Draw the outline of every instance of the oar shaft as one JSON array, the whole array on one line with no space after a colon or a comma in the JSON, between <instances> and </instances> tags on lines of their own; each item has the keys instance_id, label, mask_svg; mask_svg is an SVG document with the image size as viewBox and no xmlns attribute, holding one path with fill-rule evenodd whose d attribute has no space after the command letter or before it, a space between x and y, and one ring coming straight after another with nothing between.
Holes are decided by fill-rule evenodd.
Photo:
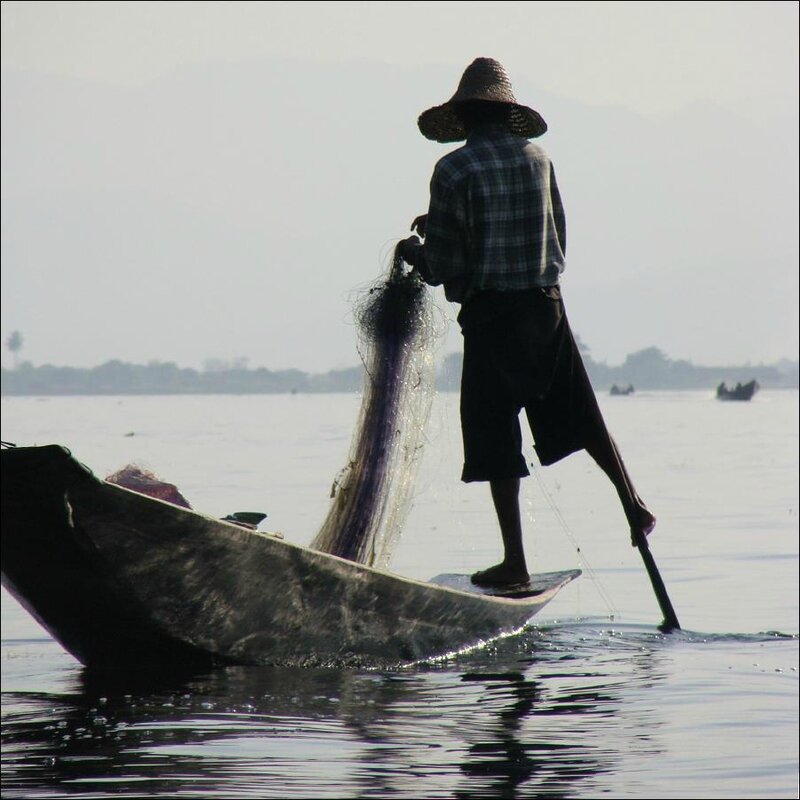
<instances>
[{"instance_id":1,"label":"oar shaft","mask_svg":"<svg viewBox=\"0 0 800 800\"><path fill-rule=\"evenodd\" d=\"M631 533L640 552L664 617L660 629L665 632L681 628L669 598L664 584L649 548L646 535L635 527L635 515L632 511L642 502L637 495L615 442L603 422L600 436L596 442L586 449L607 474L615 486L623 504L630 513Z\"/></svg>"},{"instance_id":2,"label":"oar shaft","mask_svg":"<svg viewBox=\"0 0 800 800\"><path fill-rule=\"evenodd\" d=\"M682 629L670 600L654 559L649 549L646 537L640 534L637 538L637 547L640 553L658 601L664 619L659 628L664 632Z\"/></svg>"}]
</instances>

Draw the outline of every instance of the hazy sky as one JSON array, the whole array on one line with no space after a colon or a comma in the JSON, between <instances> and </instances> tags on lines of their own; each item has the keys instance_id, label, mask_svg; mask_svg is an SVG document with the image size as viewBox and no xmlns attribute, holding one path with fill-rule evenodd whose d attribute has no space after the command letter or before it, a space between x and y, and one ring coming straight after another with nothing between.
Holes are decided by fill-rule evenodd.
<instances>
[{"instance_id":1,"label":"hazy sky","mask_svg":"<svg viewBox=\"0 0 800 800\"><path fill-rule=\"evenodd\" d=\"M797 85L797 2L675 2L418 2L109 2L4 2L2 22L2 65L137 85L182 64L284 57L334 61L365 59L397 64L468 64L477 53L498 53L512 75L524 75L558 94L588 103L623 105L645 113L660 113L696 100L735 102L756 113L774 113L790 103L797 107L797 93L786 92Z\"/></svg>"},{"instance_id":2,"label":"hazy sky","mask_svg":"<svg viewBox=\"0 0 800 800\"><path fill-rule=\"evenodd\" d=\"M500 58L515 82L543 87L553 97L596 107L618 107L658 122L695 104L720 104L757 126L783 128L796 138L798 99L798 3L792 2L287 2L4 2L2 6L2 66L4 70L77 78L123 92L150 86L189 66L242 65L286 59L286 84L291 84L294 63L378 63L402 69L414 68L420 83L418 112L452 94L463 67L479 54ZM280 356L271 362L243 341L214 351L202 340L194 353L188 347L121 349L114 339L89 332L78 340L81 354L36 335L34 323L21 312L34 298L16 295L17 282L4 283L2 341L18 327L27 339L22 355L37 363L94 365L114 357L145 362L154 358L177 361L181 366L200 366L204 358L249 357L251 364L321 370L356 363L351 337L329 336L328 348L294 347L288 337ZM672 357L692 358L700 363L758 361L797 356L797 278L781 274L783 283L772 288L782 299L782 323L726 349L725 331L704 331L703 336L718 336L718 344L704 349L653 339L630 337L590 318L579 332L590 331L594 357L616 363L639 345L658 344ZM374 257L358 271L342 272L340 285L331 291L332 316L342 319L342 296L371 277L391 238L405 234L394 217L386 219L384 235L359 245ZM6 179L4 168L3 203L40 191L13 178ZM778 231L773 253L796 254L796 228ZM4 167L13 163L16 154L6 148L10 135L27 139L3 113ZM76 308L76 329L90 324L93 296L86 282L86 308ZM302 303L303 276L290 272L280 279L295 285L287 295ZM412 177L424 197L433 154ZM304 108L313 108L314 97L283 125L304 127ZM398 174L407 159L419 159L418 151L396 152ZM415 199L408 204L407 219L423 210ZM726 254L713 266L724 282ZM364 98L365 103L391 104L390 96ZM440 83L426 85L426 65ZM54 269L51 288L57 289L62 275ZM197 282L192 294L199 298L201 278L186 278ZM795 275L796 262L780 268ZM9 352L3 348L3 364L10 364ZM289 304L279 309L289 317Z\"/></svg>"}]
</instances>

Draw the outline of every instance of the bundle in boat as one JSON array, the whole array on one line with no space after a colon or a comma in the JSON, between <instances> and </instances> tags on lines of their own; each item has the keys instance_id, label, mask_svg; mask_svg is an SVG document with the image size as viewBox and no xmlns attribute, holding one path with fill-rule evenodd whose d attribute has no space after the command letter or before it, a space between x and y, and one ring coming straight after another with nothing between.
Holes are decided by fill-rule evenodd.
<instances>
[{"instance_id":1,"label":"bundle in boat","mask_svg":"<svg viewBox=\"0 0 800 800\"><path fill-rule=\"evenodd\" d=\"M430 297L425 285L414 271L408 273L396 247L389 276L365 291L356 305L355 314L365 375L363 398L347 464L337 477L332 489L333 503L311 547L360 563L386 568L408 512L422 451L433 391L432 345L436 336Z\"/></svg>"},{"instance_id":2,"label":"bundle in boat","mask_svg":"<svg viewBox=\"0 0 800 800\"><path fill-rule=\"evenodd\" d=\"M160 479L153 473L134 464L129 464L105 478L107 482L115 484L136 492L186 508L191 508L190 504L174 484L168 483Z\"/></svg>"}]
</instances>

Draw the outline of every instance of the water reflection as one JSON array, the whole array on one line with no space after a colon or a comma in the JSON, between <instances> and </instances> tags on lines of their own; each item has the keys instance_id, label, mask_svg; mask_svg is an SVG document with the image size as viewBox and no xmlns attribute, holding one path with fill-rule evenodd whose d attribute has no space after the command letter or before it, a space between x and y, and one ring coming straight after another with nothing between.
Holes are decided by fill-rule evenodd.
<instances>
[{"instance_id":1,"label":"water reflection","mask_svg":"<svg viewBox=\"0 0 800 800\"><path fill-rule=\"evenodd\" d=\"M545 639L533 631L488 649L444 663L391 674L322 669L234 667L192 676L172 674L98 675L83 670L58 693L5 693L3 700L3 796L109 796L123 791L154 796L273 797L476 797L573 796L615 766L637 736L653 750L653 715L636 716L625 702L630 695L653 687L661 678L659 648L608 640L584 645L563 633ZM622 727L625 737L612 733Z\"/></svg>"},{"instance_id":2,"label":"water reflection","mask_svg":"<svg viewBox=\"0 0 800 800\"><path fill-rule=\"evenodd\" d=\"M586 744L572 744L562 741L544 741L528 738L523 727L524 718L534 715L600 713L594 701L609 703L612 697L595 692L576 692L548 698L546 688L541 681L529 680L521 673L510 672L498 675L463 675L461 679L485 683L488 698L500 687L499 693L505 701L509 695L514 700L497 713L497 718L487 731L487 737L468 746L469 759L460 767L468 777L482 779L481 795L514 799L517 795L517 787L536 779L536 796L566 797L570 795L579 781L599 774L610 768L606 758L593 756ZM475 797L475 787L472 783L457 793L457 797Z\"/></svg>"}]
</instances>

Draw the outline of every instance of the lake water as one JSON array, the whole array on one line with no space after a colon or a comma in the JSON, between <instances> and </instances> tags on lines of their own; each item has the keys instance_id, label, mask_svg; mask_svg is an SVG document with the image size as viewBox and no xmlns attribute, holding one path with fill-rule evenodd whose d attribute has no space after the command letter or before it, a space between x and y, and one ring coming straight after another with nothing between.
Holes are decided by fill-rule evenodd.
<instances>
[{"instance_id":1,"label":"lake water","mask_svg":"<svg viewBox=\"0 0 800 800\"><path fill-rule=\"evenodd\" d=\"M611 486L585 454L576 454L522 482L528 564L537 572L581 567L585 575L562 591L522 633L447 660L392 671L230 667L188 678L125 676L100 678L85 670L2 591L2 797L440 798L627 797L798 797L798 391L761 391L751 403L719 403L710 392L641 392L629 397L598 397L638 489L660 520L650 544L683 629L667 636L658 632L661 613ZM2 438L22 445L60 443L102 477L133 461L177 485L196 510L219 516L244 509L269 513L261 529L280 530L289 541L307 545L325 514L331 482L345 462L360 400L355 395L285 396L2 398ZM461 451L456 394L436 395L414 506L391 565L394 572L423 580L442 572L470 572L496 562L501 546L486 486L459 484Z\"/></svg>"}]
</instances>

